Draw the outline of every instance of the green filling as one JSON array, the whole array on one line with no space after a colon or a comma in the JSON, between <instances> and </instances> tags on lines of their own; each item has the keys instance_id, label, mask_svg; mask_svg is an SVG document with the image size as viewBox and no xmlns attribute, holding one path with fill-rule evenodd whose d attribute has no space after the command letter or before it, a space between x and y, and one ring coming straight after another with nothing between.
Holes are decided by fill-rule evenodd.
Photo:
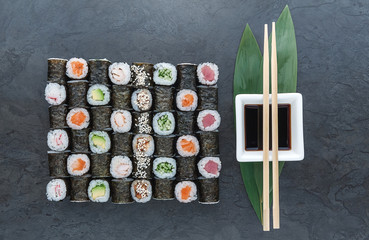
<instances>
[{"instance_id":1,"label":"green filling","mask_svg":"<svg viewBox=\"0 0 369 240\"><path fill-rule=\"evenodd\" d=\"M104 94L102 90L100 89L96 89L92 91L92 99L96 101L103 101L104 99Z\"/></svg>"},{"instance_id":2,"label":"green filling","mask_svg":"<svg viewBox=\"0 0 369 240\"><path fill-rule=\"evenodd\" d=\"M159 117L157 121L159 128L162 131L169 131L171 128L172 123L168 116L169 115L164 115L160 117Z\"/></svg>"},{"instance_id":3,"label":"green filling","mask_svg":"<svg viewBox=\"0 0 369 240\"><path fill-rule=\"evenodd\" d=\"M106 145L106 141L104 137L96 135L93 135L91 139L92 139L93 145L96 147L100 147L104 149L105 149Z\"/></svg>"},{"instance_id":4,"label":"green filling","mask_svg":"<svg viewBox=\"0 0 369 240\"><path fill-rule=\"evenodd\" d=\"M170 69L164 68L165 69L160 69L159 72L158 76L163 79L169 81L173 80L172 79L172 71Z\"/></svg>"},{"instance_id":5,"label":"green filling","mask_svg":"<svg viewBox=\"0 0 369 240\"><path fill-rule=\"evenodd\" d=\"M97 198L105 196L106 190L106 188L104 184L100 184L98 185L97 185L91 189L91 194L93 199L95 200Z\"/></svg>"},{"instance_id":6,"label":"green filling","mask_svg":"<svg viewBox=\"0 0 369 240\"><path fill-rule=\"evenodd\" d=\"M170 173L172 172L174 168L172 164L168 162L162 162L157 165L156 170L157 172L162 174L165 173Z\"/></svg>"}]
</instances>

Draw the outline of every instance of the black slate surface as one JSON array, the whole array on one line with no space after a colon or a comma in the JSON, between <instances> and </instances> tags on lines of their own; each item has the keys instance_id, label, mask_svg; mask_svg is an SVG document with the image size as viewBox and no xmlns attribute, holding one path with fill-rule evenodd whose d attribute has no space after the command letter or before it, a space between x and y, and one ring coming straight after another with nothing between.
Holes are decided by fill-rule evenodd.
<instances>
[{"instance_id":1,"label":"black slate surface","mask_svg":"<svg viewBox=\"0 0 369 240\"><path fill-rule=\"evenodd\" d=\"M0 0L0 225L0 239L242 239L369 239L369 160L369 117L368 98L369 3L365 0L312 0L278 1L260 0L196 1L192 0L164 1L96 1L8 1ZM48 202L45 197L45 187L49 179L48 175L46 135L48 130L48 110L43 95L47 73L47 57L71 58L75 56L87 58L107 58L113 61L166 61L174 63L212 61L218 64L221 72L219 86L219 107L223 120L220 133L220 138L223 167L220 180L220 203L216 205L180 204L175 201L164 202L156 201L141 205L88 204L56 203ZM264 233L248 200L243 185L238 164L235 159L235 141L232 106L232 81L236 54L241 35L246 23L250 23L258 41L262 40L263 24L275 21L287 2L290 7L295 25L298 50L298 90L304 98L305 161L286 164L280 180L281 210L281 230Z\"/></svg>"}]
</instances>

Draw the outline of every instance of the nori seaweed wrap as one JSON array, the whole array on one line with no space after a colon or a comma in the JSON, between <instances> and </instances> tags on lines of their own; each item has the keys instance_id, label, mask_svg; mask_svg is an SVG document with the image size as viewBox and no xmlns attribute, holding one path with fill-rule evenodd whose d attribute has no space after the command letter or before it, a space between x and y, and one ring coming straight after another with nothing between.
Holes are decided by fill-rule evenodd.
<instances>
[{"instance_id":1,"label":"nori seaweed wrap","mask_svg":"<svg viewBox=\"0 0 369 240\"><path fill-rule=\"evenodd\" d=\"M132 156L132 142L133 134L129 133L113 133L112 136L112 152L113 156L119 155Z\"/></svg>"},{"instance_id":2,"label":"nori seaweed wrap","mask_svg":"<svg viewBox=\"0 0 369 240\"><path fill-rule=\"evenodd\" d=\"M76 152L85 153L89 152L89 137L90 129L88 128L80 130L71 130L72 140L71 138L72 146L72 152Z\"/></svg>"},{"instance_id":3,"label":"nori seaweed wrap","mask_svg":"<svg viewBox=\"0 0 369 240\"><path fill-rule=\"evenodd\" d=\"M67 80L66 73L66 64L68 60L66 59L55 58L52 58L48 59L48 81L53 83L64 84L65 84Z\"/></svg>"},{"instance_id":4,"label":"nori seaweed wrap","mask_svg":"<svg viewBox=\"0 0 369 240\"><path fill-rule=\"evenodd\" d=\"M111 63L109 60L105 59L90 59L88 62L90 73L90 81L89 79L90 84L100 84L109 85L110 82L108 74L108 70Z\"/></svg>"},{"instance_id":5,"label":"nori seaweed wrap","mask_svg":"<svg viewBox=\"0 0 369 240\"><path fill-rule=\"evenodd\" d=\"M219 201L219 178L206 178L200 177L198 180L199 197L199 201L200 203L211 204L218 203Z\"/></svg>"},{"instance_id":6,"label":"nori seaweed wrap","mask_svg":"<svg viewBox=\"0 0 369 240\"><path fill-rule=\"evenodd\" d=\"M187 157L177 156L176 158L177 168L177 172L176 174L177 180L181 181L184 180L194 180L196 179L198 175L197 170L197 161L196 156L191 157Z\"/></svg>"},{"instance_id":7,"label":"nori seaweed wrap","mask_svg":"<svg viewBox=\"0 0 369 240\"><path fill-rule=\"evenodd\" d=\"M217 131L211 131L213 132L207 131L201 131L197 133L197 134L200 146L200 155L204 157L211 156L215 156L219 155L219 132Z\"/></svg>"},{"instance_id":8,"label":"nori seaweed wrap","mask_svg":"<svg viewBox=\"0 0 369 240\"><path fill-rule=\"evenodd\" d=\"M154 135L155 148L155 152L154 155L156 156L167 157L173 157L176 151L175 147L176 141L176 136L174 135L160 136L162 135Z\"/></svg>"},{"instance_id":9,"label":"nori seaweed wrap","mask_svg":"<svg viewBox=\"0 0 369 240\"><path fill-rule=\"evenodd\" d=\"M68 126L66 122L66 117L68 112L68 108L66 104L62 104L62 105L49 106L49 110L50 128L67 128Z\"/></svg>"},{"instance_id":10,"label":"nori seaweed wrap","mask_svg":"<svg viewBox=\"0 0 369 240\"><path fill-rule=\"evenodd\" d=\"M111 182L111 190L112 202L118 204L123 204L132 203L133 201L131 194L130 188L133 181L133 179L129 178L125 178L121 179L112 179Z\"/></svg>"},{"instance_id":11,"label":"nori seaweed wrap","mask_svg":"<svg viewBox=\"0 0 369 240\"><path fill-rule=\"evenodd\" d=\"M89 201L88 192L87 194L88 184L89 184L91 175L82 175L84 176L72 177L70 179L71 185L70 190L71 188L70 195L70 201L73 202L87 202Z\"/></svg>"},{"instance_id":12,"label":"nori seaweed wrap","mask_svg":"<svg viewBox=\"0 0 369 240\"><path fill-rule=\"evenodd\" d=\"M86 98L88 87L88 81L86 80L73 80L75 81L70 81L67 83L68 95L68 104L70 108L79 107L86 107L87 105L87 98Z\"/></svg>"},{"instance_id":13,"label":"nori seaweed wrap","mask_svg":"<svg viewBox=\"0 0 369 240\"><path fill-rule=\"evenodd\" d=\"M95 130L103 130L110 129L111 127L110 122L110 118L112 113L112 109L111 106L99 106L97 107L91 107L92 121L92 128Z\"/></svg>"},{"instance_id":14,"label":"nori seaweed wrap","mask_svg":"<svg viewBox=\"0 0 369 240\"><path fill-rule=\"evenodd\" d=\"M152 123L153 115L152 117L152 112L132 112L132 129L133 133L140 134L152 134L153 132Z\"/></svg>"},{"instance_id":15,"label":"nori seaweed wrap","mask_svg":"<svg viewBox=\"0 0 369 240\"><path fill-rule=\"evenodd\" d=\"M198 105L197 110L217 110L218 108L218 88L213 86L205 87L207 86L198 86L197 90L198 98Z\"/></svg>"},{"instance_id":16,"label":"nori seaweed wrap","mask_svg":"<svg viewBox=\"0 0 369 240\"><path fill-rule=\"evenodd\" d=\"M109 153L104 153L102 154L91 154L90 161L91 159L91 171L92 177L111 177L110 170L111 154Z\"/></svg>"},{"instance_id":17,"label":"nori seaweed wrap","mask_svg":"<svg viewBox=\"0 0 369 240\"><path fill-rule=\"evenodd\" d=\"M176 133L180 135L192 134L194 131L196 124L195 112L191 111L186 112L178 111L176 113Z\"/></svg>"},{"instance_id":18,"label":"nori seaweed wrap","mask_svg":"<svg viewBox=\"0 0 369 240\"><path fill-rule=\"evenodd\" d=\"M197 65L195 64L188 63L184 63L182 64L178 64L177 67L177 75L178 73L177 82L178 82L177 89L181 90L184 89L188 89L196 91L197 81Z\"/></svg>"},{"instance_id":19,"label":"nori seaweed wrap","mask_svg":"<svg viewBox=\"0 0 369 240\"><path fill-rule=\"evenodd\" d=\"M131 64L131 73L132 85L136 88L144 88L151 87L154 85L153 78L153 64L149 63L138 63L136 62Z\"/></svg>"},{"instance_id":20,"label":"nori seaweed wrap","mask_svg":"<svg viewBox=\"0 0 369 240\"><path fill-rule=\"evenodd\" d=\"M133 166L132 177L138 179L151 179L152 177L152 157L142 155L135 155L133 158L133 162L132 160Z\"/></svg>"},{"instance_id":21,"label":"nori seaweed wrap","mask_svg":"<svg viewBox=\"0 0 369 240\"><path fill-rule=\"evenodd\" d=\"M174 198L175 178L167 179L163 179L155 178L154 180L153 197L154 199L161 200L170 200L174 199Z\"/></svg>"},{"instance_id":22,"label":"nori seaweed wrap","mask_svg":"<svg viewBox=\"0 0 369 240\"><path fill-rule=\"evenodd\" d=\"M71 152L56 152L50 151L49 150L48 155L49 173L51 177L64 177L69 176L67 169L67 159L70 153Z\"/></svg>"},{"instance_id":23,"label":"nori seaweed wrap","mask_svg":"<svg viewBox=\"0 0 369 240\"><path fill-rule=\"evenodd\" d=\"M153 96L154 108L153 106L154 111L169 111L174 110L174 105L175 99L174 101L175 95L175 91L174 87L164 86L155 86L154 90L154 94Z\"/></svg>"},{"instance_id":24,"label":"nori seaweed wrap","mask_svg":"<svg viewBox=\"0 0 369 240\"><path fill-rule=\"evenodd\" d=\"M112 104L113 108L117 109L130 110L132 109L131 102L132 89L130 86L120 85L113 85L111 89L111 96Z\"/></svg>"}]
</instances>

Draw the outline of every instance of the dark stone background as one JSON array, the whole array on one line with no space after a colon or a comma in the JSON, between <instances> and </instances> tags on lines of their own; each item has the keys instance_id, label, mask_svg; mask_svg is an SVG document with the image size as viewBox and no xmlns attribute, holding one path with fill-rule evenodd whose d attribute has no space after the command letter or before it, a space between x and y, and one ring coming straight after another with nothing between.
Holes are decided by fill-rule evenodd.
<instances>
[{"instance_id":1,"label":"dark stone background","mask_svg":"<svg viewBox=\"0 0 369 240\"><path fill-rule=\"evenodd\" d=\"M369 239L369 164L368 160L369 148L368 68L369 58L369 2L365 0L319 0L305 1L236 0L118 1L95 0L89 1L10 1L0 0L0 228L0 239L242 239ZM223 167L221 178L221 201L219 205L180 204L175 201L163 202L152 200L149 204L121 206L110 204L72 204L68 202L52 203L45 200L45 187L48 181L48 173L46 136L48 129L48 106L43 97L47 74L47 57L71 58L75 56L87 58L107 58L113 61L146 61L153 62L166 61L174 63L212 61L220 66L220 110L223 120L221 128L221 147ZM277 19L285 4L289 4L295 24L298 50L298 90L304 97L305 161L286 164L280 180L281 208L281 229L266 233L262 233L262 228L247 198L236 159L232 104L232 84L235 58L244 26L249 22L260 44L262 39L263 25Z\"/></svg>"}]
</instances>

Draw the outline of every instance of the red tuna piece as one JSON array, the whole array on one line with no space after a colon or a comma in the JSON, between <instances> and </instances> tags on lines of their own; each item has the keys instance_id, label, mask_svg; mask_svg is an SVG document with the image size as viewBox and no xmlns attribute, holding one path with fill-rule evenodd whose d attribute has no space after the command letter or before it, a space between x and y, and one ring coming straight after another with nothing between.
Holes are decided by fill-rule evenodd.
<instances>
[{"instance_id":1,"label":"red tuna piece","mask_svg":"<svg viewBox=\"0 0 369 240\"><path fill-rule=\"evenodd\" d=\"M210 81L210 82L214 80L215 76L214 70L208 66L206 65L201 68L201 71L203 75L204 80L209 81Z\"/></svg>"},{"instance_id":2,"label":"red tuna piece","mask_svg":"<svg viewBox=\"0 0 369 240\"><path fill-rule=\"evenodd\" d=\"M209 160L205 165L204 167L205 171L206 171L211 174L215 174L213 175L217 174L218 170L218 164L215 162L211 160Z\"/></svg>"},{"instance_id":3,"label":"red tuna piece","mask_svg":"<svg viewBox=\"0 0 369 240\"><path fill-rule=\"evenodd\" d=\"M212 125L213 125L216 120L214 116L212 114L208 114L204 116L202 120L202 125L203 123L204 128L206 128Z\"/></svg>"}]
</instances>

